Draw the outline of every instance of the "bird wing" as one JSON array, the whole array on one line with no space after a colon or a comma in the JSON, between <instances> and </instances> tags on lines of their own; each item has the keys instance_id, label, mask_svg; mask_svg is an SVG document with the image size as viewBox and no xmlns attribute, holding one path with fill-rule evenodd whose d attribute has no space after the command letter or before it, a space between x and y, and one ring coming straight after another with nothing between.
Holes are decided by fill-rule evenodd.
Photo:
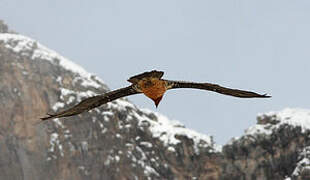
<instances>
[{"instance_id":1,"label":"bird wing","mask_svg":"<svg viewBox=\"0 0 310 180\"><path fill-rule=\"evenodd\" d=\"M46 114L49 115L40 119L42 120L46 120L54 118L66 117L76 115L81 113L85 111L87 111L114 100L123 97L131 95L141 93L134 88L133 89L133 85L127 87L108 92L104 94L95 96L85 99L78 104L68 109L55 114Z\"/></svg>"},{"instance_id":2,"label":"bird wing","mask_svg":"<svg viewBox=\"0 0 310 180\"><path fill-rule=\"evenodd\" d=\"M165 80L167 84L168 89L185 88L189 88L200 89L204 90L213 91L221 94L228 95L241 98L267 98L272 97L265 94L259 94L254 92L236 89L233 89L220 86L220 85L208 83L201 83L189 82L177 81Z\"/></svg>"}]
</instances>

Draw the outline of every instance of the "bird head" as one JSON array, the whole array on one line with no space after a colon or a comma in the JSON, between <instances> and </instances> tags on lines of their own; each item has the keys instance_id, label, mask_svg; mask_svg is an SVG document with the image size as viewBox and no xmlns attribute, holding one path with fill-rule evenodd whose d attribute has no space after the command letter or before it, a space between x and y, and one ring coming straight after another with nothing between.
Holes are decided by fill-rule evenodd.
<instances>
[{"instance_id":1,"label":"bird head","mask_svg":"<svg viewBox=\"0 0 310 180\"><path fill-rule=\"evenodd\" d=\"M154 102L156 107L157 108L163 96L161 96L159 97L151 100L155 101Z\"/></svg>"}]
</instances>

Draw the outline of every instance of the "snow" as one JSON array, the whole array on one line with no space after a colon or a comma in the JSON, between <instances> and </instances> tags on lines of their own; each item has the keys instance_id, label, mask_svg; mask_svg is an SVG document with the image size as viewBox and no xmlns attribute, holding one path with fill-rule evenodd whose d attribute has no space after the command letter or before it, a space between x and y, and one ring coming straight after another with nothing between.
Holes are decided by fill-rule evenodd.
<instances>
[{"instance_id":1,"label":"snow","mask_svg":"<svg viewBox=\"0 0 310 180\"><path fill-rule=\"evenodd\" d=\"M285 179L285 180L289 180L298 178L304 170L310 170L310 146L306 146L299 154L299 158L298 156L299 161L297 163L295 168L293 172L290 176L286 176Z\"/></svg>"},{"instance_id":2,"label":"snow","mask_svg":"<svg viewBox=\"0 0 310 180\"><path fill-rule=\"evenodd\" d=\"M77 92L64 88L60 88L61 94L61 99L63 99L63 97L69 95L74 94Z\"/></svg>"},{"instance_id":3,"label":"snow","mask_svg":"<svg viewBox=\"0 0 310 180\"><path fill-rule=\"evenodd\" d=\"M232 145L233 143L234 142L240 139L240 137L233 137L225 144L228 145Z\"/></svg>"},{"instance_id":4,"label":"snow","mask_svg":"<svg viewBox=\"0 0 310 180\"><path fill-rule=\"evenodd\" d=\"M55 144L59 143L58 136L60 136L56 133L52 133L50 136L50 143L51 147L50 148L50 152L53 152L54 150L54 148Z\"/></svg>"},{"instance_id":5,"label":"snow","mask_svg":"<svg viewBox=\"0 0 310 180\"><path fill-rule=\"evenodd\" d=\"M113 162L114 158L112 156L108 155L108 156L104 162L104 163L105 166L109 166L112 160Z\"/></svg>"},{"instance_id":6,"label":"snow","mask_svg":"<svg viewBox=\"0 0 310 180\"><path fill-rule=\"evenodd\" d=\"M64 107L66 105L64 103L60 102L56 102L53 106L52 108L55 112L59 109Z\"/></svg>"},{"instance_id":7,"label":"snow","mask_svg":"<svg viewBox=\"0 0 310 180\"><path fill-rule=\"evenodd\" d=\"M65 103L68 105L74 102L75 98L74 96L70 96L67 102Z\"/></svg>"},{"instance_id":8,"label":"snow","mask_svg":"<svg viewBox=\"0 0 310 180\"><path fill-rule=\"evenodd\" d=\"M82 150L84 151L88 151L88 142L86 141L82 141L81 144Z\"/></svg>"},{"instance_id":9,"label":"snow","mask_svg":"<svg viewBox=\"0 0 310 180\"><path fill-rule=\"evenodd\" d=\"M140 123L145 121L145 120L150 123L150 130L152 133L154 138L159 138L163 143L163 144L167 146L168 150L173 151L174 148L170 145L176 145L182 142L180 140L175 137L178 136L184 136L189 138L193 140L194 143L195 153L199 154L199 147L204 148L212 146L213 144L211 136L206 135L202 134L190 129L185 128L184 125L177 121L171 120L170 120L165 116L155 112L153 112L147 109L142 109L143 113L149 114L151 113L156 115L157 119L157 121L155 121L151 119L146 118L145 116L141 117L140 115L136 114L135 116L138 117L140 116ZM214 145L214 150L216 151L220 151L222 149L219 147L215 147L217 145Z\"/></svg>"},{"instance_id":10,"label":"snow","mask_svg":"<svg viewBox=\"0 0 310 180\"><path fill-rule=\"evenodd\" d=\"M56 80L56 82L57 82L60 84L58 85L62 85L62 77L60 76L58 76Z\"/></svg>"},{"instance_id":11,"label":"snow","mask_svg":"<svg viewBox=\"0 0 310 180\"><path fill-rule=\"evenodd\" d=\"M103 134L107 132L107 128L105 128L101 130L102 135Z\"/></svg>"},{"instance_id":12,"label":"snow","mask_svg":"<svg viewBox=\"0 0 310 180\"><path fill-rule=\"evenodd\" d=\"M76 98L72 95L77 94L78 94L77 92L64 88L60 88L61 93L60 98L62 100L66 99L63 97L70 95L68 100L66 102L67 105L71 104L72 103L73 103ZM81 99L80 96L79 99Z\"/></svg>"},{"instance_id":13,"label":"snow","mask_svg":"<svg viewBox=\"0 0 310 180\"><path fill-rule=\"evenodd\" d=\"M147 164L149 160L148 159L144 151L138 146L136 146L136 150L141 153L139 154L142 156L141 159L140 159L136 161L137 163L138 164L144 168L144 174L148 176L151 174L155 174L155 175L159 176L159 175L155 169Z\"/></svg>"},{"instance_id":14,"label":"snow","mask_svg":"<svg viewBox=\"0 0 310 180\"><path fill-rule=\"evenodd\" d=\"M148 148L152 148L153 147L151 143L149 142L143 141L139 143L141 144L140 145L144 146Z\"/></svg>"},{"instance_id":15,"label":"snow","mask_svg":"<svg viewBox=\"0 0 310 180\"><path fill-rule=\"evenodd\" d=\"M257 124L247 129L245 132L246 135L250 135L261 134L270 135L273 131L274 129L278 128L282 125L286 125L284 124L290 125L296 127L301 127L303 133L308 130L310 130L310 110L303 109L297 108L287 108L283 110L278 112L272 112L261 114L257 117L259 118L263 118L267 116L267 117L272 118L273 121L278 123L273 124L267 123L269 124Z\"/></svg>"},{"instance_id":16,"label":"snow","mask_svg":"<svg viewBox=\"0 0 310 180\"><path fill-rule=\"evenodd\" d=\"M168 150L172 152L175 152L176 151L174 147L170 146L169 148L168 146Z\"/></svg>"},{"instance_id":17,"label":"snow","mask_svg":"<svg viewBox=\"0 0 310 180\"><path fill-rule=\"evenodd\" d=\"M64 88L60 88L60 93L61 91L60 98L62 100L66 99L65 98L65 96L71 95L67 101L66 100L66 104L70 104L74 102L75 99L79 102L84 99L90 97L98 95L98 94L94 92L89 90L85 91L75 91L68 89ZM64 103L62 102L58 102L53 106L53 110L55 111L59 109L64 107ZM76 99L75 97L76 95ZM62 105L63 103L63 107Z\"/></svg>"},{"instance_id":18,"label":"snow","mask_svg":"<svg viewBox=\"0 0 310 180\"><path fill-rule=\"evenodd\" d=\"M118 138L122 138L122 136L118 133L116 133L116 137Z\"/></svg>"},{"instance_id":19,"label":"snow","mask_svg":"<svg viewBox=\"0 0 310 180\"><path fill-rule=\"evenodd\" d=\"M310 146L307 147L306 146L300 154L299 157L301 160L298 162L296 167L292 174L292 176L298 176L302 170L306 169L310 170Z\"/></svg>"},{"instance_id":20,"label":"snow","mask_svg":"<svg viewBox=\"0 0 310 180\"><path fill-rule=\"evenodd\" d=\"M60 122L59 118L56 118L52 120L56 125L56 127L60 127L60 128L64 129L65 127L61 121Z\"/></svg>"},{"instance_id":21,"label":"snow","mask_svg":"<svg viewBox=\"0 0 310 180\"><path fill-rule=\"evenodd\" d=\"M267 124L268 125L264 125L258 124L257 125L249 127L249 128L245 130L245 134L247 135L256 134L264 134L268 135L272 134L272 129L270 129L271 126Z\"/></svg>"},{"instance_id":22,"label":"snow","mask_svg":"<svg viewBox=\"0 0 310 180\"><path fill-rule=\"evenodd\" d=\"M61 156L63 157L64 155L62 144L60 142L59 138L59 134L57 133L52 133L50 136L50 148L47 150L50 152L54 152L56 147L58 148ZM56 157L55 157L53 158L58 158ZM51 160L49 159L48 159L46 160Z\"/></svg>"},{"instance_id":23,"label":"snow","mask_svg":"<svg viewBox=\"0 0 310 180\"><path fill-rule=\"evenodd\" d=\"M306 168L310 170L310 159L309 158L306 158L302 159L302 160L298 162L297 167L295 170L294 169L293 175L294 175L298 176L300 171L300 169L298 167L302 167L301 166Z\"/></svg>"},{"instance_id":24,"label":"snow","mask_svg":"<svg viewBox=\"0 0 310 180\"><path fill-rule=\"evenodd\" d=\"M120 161L120 157L117 155L114 157L116 162L119 162Z\"/></svg>"},{"instance_id":25,"label":"snow","mask_svg":"<svg viewBox=\"0 0 310 180\"><path fill-rule=\"evenodd\" d=\"M77 101L79 102L85 98L86 98L98 95L98 94L92 91L88 90L87 91L81 92L75 92L75 93L77 96Z\"/></svg>"},{"instance_id":26,"label":"snow","mask_svg":"<svg viewBox=\"0 0 310 180\"><path fill-rule=\"evenodd\" d=\"M110 108L112 109L116 109L120 111L122 111L126 110L127 107L132 108L136 108L135 105L134 105L131 103L121 98L122 99L117 99L111 102L107 103L109 110Z\"/></svg>"},{"instance_id":27,"label":"snow","mask_svg":"<svg viewBox=\"0 0 310 180\"><path fill-rule=\"evenodd\" d=\"M54 51L47 48L41 44L34 40L28 37L18 34L0 33L0 44L4 43L6 48L10 49L14 52L26 56L31 56L31 60L44 60L48 61L53 64L58 64L65 69L81 76L80 78L82 81L81 85L87 86L91 86L97 88L102 87L103 82L100 78L96 77L90 73L88 73L85 69L69 60L60 55ZM58 82L62 79L57 79ZM100 82L101 84L97 83Z\"/></svg>"},{"instance_id":28,"label":"snow","mask_svg":"<svg viewBox=\"0 0 310 180\"><path fill-rule=\"evenodd\" d=\"M66 129L64 132L64 137L67 139L71 137L72 137L72 135L69 129Z\"/></svg>"},{"instance_id":29,"label":"snow","mask_svg":"<svg viewBox=\"0 0 310 180\"><path fill-rule=\"evenodd\" d=\"M114 116L114 114L112 112L108 111L103 111L101 114L104 116Z\"/></svg>"}]
</instances>

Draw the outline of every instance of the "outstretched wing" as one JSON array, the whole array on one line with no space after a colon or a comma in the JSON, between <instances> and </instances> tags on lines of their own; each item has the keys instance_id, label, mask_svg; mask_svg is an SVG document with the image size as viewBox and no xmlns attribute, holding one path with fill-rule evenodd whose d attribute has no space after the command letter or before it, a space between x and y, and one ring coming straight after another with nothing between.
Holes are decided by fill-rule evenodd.
<instances>
[{"instance_id":1,"label":"outstretched wing","mask_svg":"<svg viewBox=\"0 0 310 180\"><path fill-rule=\"evenodd\" d=\"M119 89L100 95L88 98L82 101L78 104L64 111L54 114L46 114L49 116L41 118L42 120L46 120L54 118L66 117L76 115L86 111L90 110L99 106L106 103L122 97L140 93L133 88L133 86L129 86L124 88Z\"/></svg>"},{"instance_id":2,"label":"outstretched wing","mask_svg":"<svg viewBox=\"0 0 310 180\"><path fill-rule=\"evenodd\" d=\"M185 88L192 88L205 90L212 91L216 92L221 94L228 95L241 98L267 98L272 97L265 94L259 94L254 92L228 88L223 87L216 84L206 83L198 83L190 82L176 81L164 80L168 83L167 84L168 89Z\"/></svg>"}]
</instances>

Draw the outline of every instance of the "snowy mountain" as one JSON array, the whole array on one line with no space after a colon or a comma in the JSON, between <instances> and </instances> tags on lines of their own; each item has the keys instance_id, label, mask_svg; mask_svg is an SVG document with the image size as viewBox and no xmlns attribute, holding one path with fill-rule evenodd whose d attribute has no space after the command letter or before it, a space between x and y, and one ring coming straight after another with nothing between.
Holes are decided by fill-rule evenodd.
<instances>
[{"instance_id":1,"label":"snowy mountain","mask_svg":"<svg viewBox=\"0 0 310 180\"><path fill-rule=\"evenodd\" d=\"M222 148L214 143L211 136L201 134L186 128L179 122L170 120L163 115L147 110L138 108L126 99L122 98L106 104L89 112L73 117L39 123L39 117L44 116L46 112L55 112L73 105L79 102L84 98L109 91L107 85L99 78L67 59L30 38L13 32L0 20L0 149L0 179L286 179L304 179L309 177L310 117L310 111L299 109L286 109L282 111L259 115L257 124L249 128L242 137L236 138Z\"/></svg>"},{"instance_id":2,"label":"snowy mountain","mask_svg":"<svg viewBox=\"0 0 310 180\"><path fill-rule=\"evenodd\" d=\"M39 117L44 116L46 112L54 112L75 104L84 98L109 91L107 87L101 79L89 73L82 68L32 39L21 35L2 32L0 36L1 80L1 102L4 103L0 110L8 114L0 118L0 120L9 127L2 129L1 134L12 134L4 137L5 142L14 143L5 138L14 137L14 142L23 153L13 157L23 160L15 165L22 169L24 165L29 172L34 171L39 168L47 172L52 179L69 179L73 173L66 172L77 171L77 177L96 179L116 179L142 177L156 178L174 176L173 174L183 174L187 171L179 165L180 169L171 169L171 164L176 162L179 153L184 153L182 149L186 145L190 155L195 156L202 154L215 152L216 148L210 136L204 135L188 129L178 122L168 120L165 116L146 110L141 110L125 99L119 99L87 113L63 120L58 119L36 125L39 121ZM33 173L25 174L21 170L20 175L27 179L44 179L39 175ZM18 173L8 170L13 167L8 166L2 177L18 177ZM27 145L33 146L34 153ZM14 151L6 149L10 153ZM194 174L199 175L198 171Z\"/></svg>"},{"instance_id":3,"label":"snowy mountain","mask_svg":"<svg viewBox=\"0 0 310 180\"><path fill-rule=\"evenodd\" d=\"M236 167L240 168L244 165L243 169L249 173L244 179L261 179L261 176L253 176L253 174L266 174L267 179L287 179L309 179L310 175L309 146L310 142L310 110L300 109L292 109L288 108L278 112L271 112L262 114L257 117L257 124L247 129L242 137L232 139L223 149L223 153L228 157L234 161L243 162ZM246 159L242 161L237 157L246 157Z\"/></svg>"}]
</instances>

